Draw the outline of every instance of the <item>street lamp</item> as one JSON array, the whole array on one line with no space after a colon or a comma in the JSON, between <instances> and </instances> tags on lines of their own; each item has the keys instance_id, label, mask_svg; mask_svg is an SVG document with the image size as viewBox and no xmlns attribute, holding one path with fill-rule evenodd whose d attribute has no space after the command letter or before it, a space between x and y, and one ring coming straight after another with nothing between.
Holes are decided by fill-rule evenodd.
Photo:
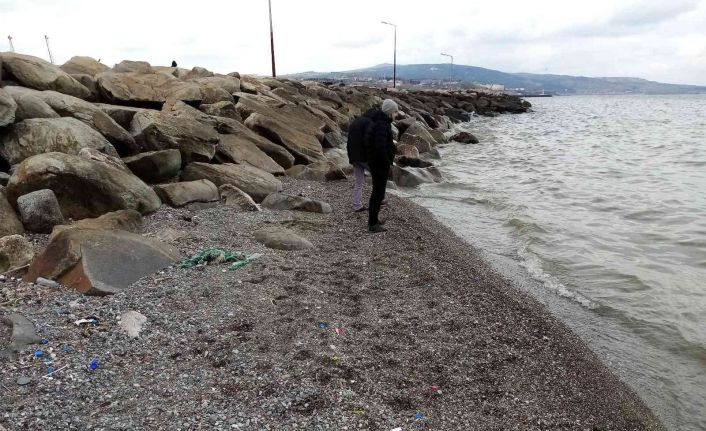
<instances>
[{"instance_id":1,"label":"street lamp","mask_svg":"<svg viewBox=\"0 0 706 431\"><path fill-rule=\"evenodd\" d=\"M270 33L271 49L271 57L272 77L275 78L276 76L275 58L274 45L273 30L272 17L271 0L268 0L269 12Z\"/></svg>"},{"instance_id":2,"label":"street lamp","mask_svg":"<svg viewBox=\"0 0 706 431\"><path fill-rule=\"evenodd\" d=\"M450 57L451 61L451 80L453 80L453 72L454 58L452 55L444 53L441 53L442 56Z\"/></svg>"},{"instance_id":3,"label":"street lamp","mask_svg":"<svg viewBox=\"0 0 706 431\"><path fill-rule=\"evenodd\" d=\"M50 47L49 43L49 39L47 35L45 35L45 40L49 57L51 64L54 64L54 60Z\"/></svg>"},{"instance_id":4,"label":"street lamp","mask_svg":"<svg viewBox=\"0 0 706 431\"><path fill-rule=\"evenodd\" d=\"M380 23L387 25L393 26L394 28L394 45L393 76L393 88L396 88L396 41L397 25L394 24L389 22L383 21Z\"/></svg>"}]
</instances>

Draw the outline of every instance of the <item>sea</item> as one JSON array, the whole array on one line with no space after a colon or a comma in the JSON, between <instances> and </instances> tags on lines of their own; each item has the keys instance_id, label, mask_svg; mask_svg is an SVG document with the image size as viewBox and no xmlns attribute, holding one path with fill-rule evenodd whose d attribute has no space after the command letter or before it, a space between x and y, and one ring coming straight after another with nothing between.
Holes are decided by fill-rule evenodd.
<instances>
[{"instance_id":1,"label":"sea","mask_svg":"<svg viewBox=\"0 0 706 431\"><path fill-rule=\"evenodd\" d=\"M438 163L446 181L406 192L464 239L519 288L525 290L580 336L647 404L671 430L706 431L706 95L662 96L624 95L618 96L575 96L529 99L533 105L530 113L492 117L472 116L471 121L456 126L479 137L480 145L449 144L438 147L443 159Z\"/></svg>"}]
</instances>

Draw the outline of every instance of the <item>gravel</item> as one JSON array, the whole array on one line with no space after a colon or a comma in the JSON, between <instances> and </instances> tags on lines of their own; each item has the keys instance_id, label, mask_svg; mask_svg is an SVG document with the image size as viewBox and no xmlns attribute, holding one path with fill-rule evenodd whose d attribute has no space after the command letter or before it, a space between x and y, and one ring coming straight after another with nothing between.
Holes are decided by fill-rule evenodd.
<instances>
[{"instance_id":1,"label":"gravel","mask_svg":"<svg viewBox=\"0 0 706 431\"><path fill-rule=\"evenodd\" d=\"M231 207L163 209L145 219L144 235L170 238L186 258L208 247L265 254L237 271L226 271L227 264L181 269L177 265L143 279L127 291L110 297L85 297L62 287L50 288L8 279L0 282L0 314L16 310L32 320L47 344L27 347L15 360L0 363L0 423L8 429L120 429L359 430L494 430L519 429L624 430L663 429L655 417L629 388L618 380L578 338L529 297L512 287L471 249L421 207L392 195L383 210L388 233L367 234L365 214L351 213L349 202L352 185L348 182L318 183L285 179L285 192L326 201L335 209L330 215L295 212L237 212ZM282 226L296 231L315 245L313 250L294 252L267 249L252 238L253 231L270 226ZM148 318L138 338L130 338L118 325L121 314L135 310ZM16 384L20 376L33 379L25 386ZM39 348L46 353L39 359L33 355ZM98 324L73 322L93 318ZM34 237L34 244L44 244L42 237Z\"/></svg>"}]
</instances>

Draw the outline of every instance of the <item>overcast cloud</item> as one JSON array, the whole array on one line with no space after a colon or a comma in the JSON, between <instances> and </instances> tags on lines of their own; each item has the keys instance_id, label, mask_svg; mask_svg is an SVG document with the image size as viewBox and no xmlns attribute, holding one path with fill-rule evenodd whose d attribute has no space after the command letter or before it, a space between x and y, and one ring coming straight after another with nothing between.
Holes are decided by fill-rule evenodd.
<instances>
[{"instance_id":1,"label":"overcast cloud","mask_svg":"<svg viewBox=\"0 0 706 431\"><path fill-rule=\"evenodd\" d=\"M348 70L392 61L392 28L379 23L384 19L398 24L398 62L402 64L445 62L440 52L452 53L457 63L515 72L550 73L592 76L635 76L663 82L706 85L706 0L593 0L589 1L537 0L452 1L372 0L272 0L278 73L282 74L313 70L322 71ZM123 59L146 60L155 65L167 65L174 59L184 68L199 65L220 72L239 71L247 73L268 74L270 69L267 0L203 0L199 1L125 0L120 1L84 0L0 0L0 51L9 50L7 35L12 35L16 51L47 58L44 34L49 35L56 62L63 63L74 55L89 55L111 65Z\"/></svg>"}]
</instances>

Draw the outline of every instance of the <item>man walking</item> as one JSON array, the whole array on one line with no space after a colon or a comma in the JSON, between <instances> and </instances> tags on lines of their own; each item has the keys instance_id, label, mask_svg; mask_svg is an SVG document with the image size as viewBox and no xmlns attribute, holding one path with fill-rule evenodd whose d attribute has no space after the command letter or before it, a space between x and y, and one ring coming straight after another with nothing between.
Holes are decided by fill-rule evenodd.
<instances>
[{"instance_id":1,"label":"man walking","mask_svg":"<svg viewBox=\"0 0 706 431\"><path fill-rule=\"evenodd\" d=\"M370 232L376 233L385 231L378 217L381 205L385 196L390 167L393 163L396 152L391 127L392 121L399 109L397 103L390 99L385 99L381 108L373 108L369 110L362 116L353 121L349 128L347 149L350 163L354 165L356 183L354 189L354 210L362 211L362 190L364 182L364 172L366 168L371 172L373 187L368 207L369 215L368 225Z\"/></svg>"}]
</instances>

